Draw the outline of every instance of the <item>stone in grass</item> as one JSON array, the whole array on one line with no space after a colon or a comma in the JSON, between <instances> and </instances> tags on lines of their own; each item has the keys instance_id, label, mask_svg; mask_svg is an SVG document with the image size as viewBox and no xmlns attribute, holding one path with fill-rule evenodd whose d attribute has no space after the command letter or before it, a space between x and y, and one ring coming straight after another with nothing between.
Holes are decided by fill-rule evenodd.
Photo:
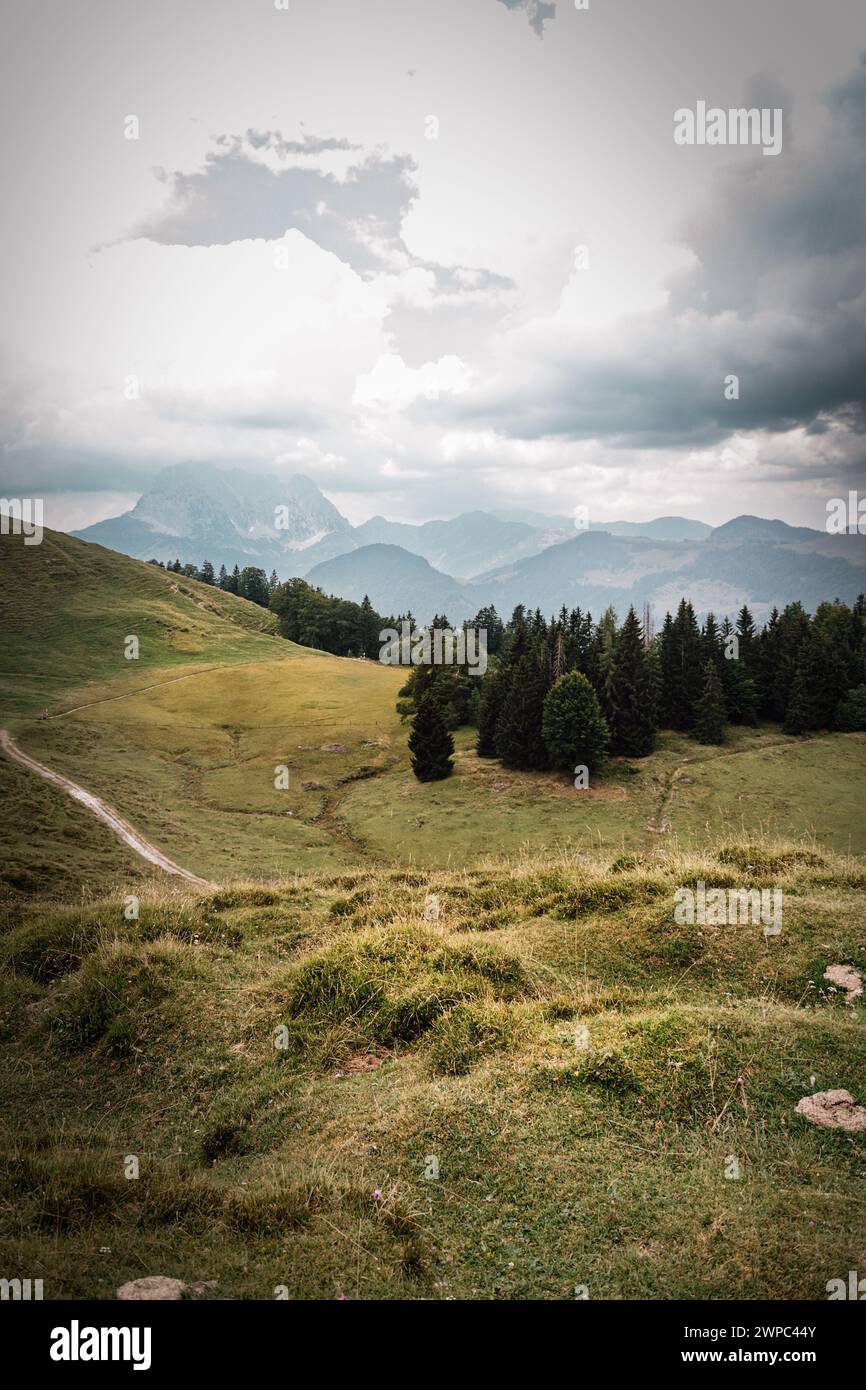
<instances>
[{"instance_id":1,"label":"stone in grass","mask_svg":"<svg viewBox=\"0 0 866 1390\"><path fill-rule=\"evenodd\" d=\"M150 1276L128 1282L117 1289L116 1299L126 1301L181 1300L187 1288L183 1281L165 1276Z\"/></svg>"},{"instance_id":2,"label":"stone in grass","mask_svg":"<svg viewBox=\"0 0 866 1390\"><path fill-rule=\"evenodd\" d=\"M125 1283L117 1290L116 1299L124 1301L174 1301L181 1300L188 1293L195 1295L204 1293L207 1289L215 1287L216 1280L202 1281L187 1285L184 1281L165 1276L149 1276Z\"/></svg>"},{"instance_id":3,"label":"stone in grass","mask_svg":"<svg viewBox=\"0 0 866 1390\"><path fill-rule=\"evenodd\" d=\"M795 1108L796 1112L812 1123L822 1128L841 1129L853 1133L866 1132L866 1108L857 1105L850 1093L842 1088L803 1097Z\"/></svg>"},{"instance_id":4,"label":"stone in grass","mask_svg":"<svg viewBox=\"0 0 866 1390\"><path fill-rule=\"evenodd\" d=\"M837 964L832 964L825 970L823 978L846 993L846 1003L851 1004L864 993L863 981L858 971L851 965Z\"/></svg>"}]
</instances>

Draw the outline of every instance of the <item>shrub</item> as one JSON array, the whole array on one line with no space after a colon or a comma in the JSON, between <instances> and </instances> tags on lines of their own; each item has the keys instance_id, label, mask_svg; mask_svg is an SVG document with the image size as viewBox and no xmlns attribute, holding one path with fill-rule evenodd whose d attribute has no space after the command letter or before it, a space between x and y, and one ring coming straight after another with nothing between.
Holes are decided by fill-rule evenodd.
<instances>
[{"instance_id":1,"label":"shrub","mask_svg":"<svg viewBox=\"0 0 866 1390\"><path fill-rule=\"evenodd\" d=\"M429 1061L434 1072L445 1075L456 1075L465 1073L477 1062L489 1054L513 1049L526 1034L526 1021L508 1005L482 1002L458 1004L435 1022L429 1033Z\"/></svg>"},{"instance_id":2,"label":"shrub","mask_svg":"<svg viewBox=\"0 0 866 1390\"><path fill-rule=\"evenodd\" d=\"M840 730L849 731L866 731L866 684L851 688L837 707L836 724Z\"/></svg>"},{"instance_id":3,"label":"shrub","mask_svg":"<svg viewBox=\"0 0 866 1390\"><path fill-rule=\"evenodd\" d=\"M436 1019L462 1001L482 999L514 999L528 992L529 984L521 961L492 942L446 942L440 933L419 924L367 929L346 937L298 965L291 975L288 1002L292 1017L315 1024L313 1035L325 1024L345 1024L356 1038L385 1045L416 1039L428 1031Z\"/></svg>"}]
</instances>

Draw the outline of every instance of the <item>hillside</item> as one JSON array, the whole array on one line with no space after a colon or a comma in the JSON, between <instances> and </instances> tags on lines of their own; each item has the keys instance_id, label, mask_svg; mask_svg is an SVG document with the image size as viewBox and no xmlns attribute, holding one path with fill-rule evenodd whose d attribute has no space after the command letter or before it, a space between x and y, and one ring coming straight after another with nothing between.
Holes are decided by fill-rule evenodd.
<instances>
[{"instance_id":1,"label":"hillside","mask_svg":"<svg viewBox=\"0 0 866 1390\"><path fill-rule=\"evenodd\" d=\"M866 1134L817 1129L795 1111L803 1095L843 1087L863 1103L864 1001L848 1004L823 976L839 960L866 969L863 868L823 853L761 841L685 857L663 852L616 861L544 856L447 872L366 869L195 893L144 895L138 922L124 921L120 896L73 907L14 914L0 940L3 1114L14 1129L0 1156L7 1199L0 1213L3 1267L32 1271L45 1280L45 1298L111 1298L123 1282L153 1273L179 1278L208 1299L387 1299L822 1299L829 1280L858 1265L866 1234L857 1194L866 1161ZM711 885L776 885L785 893L784 930L772 939L753 926L684 927L672 920L675 887L700 879ZM422 920L428 895L439 896L439 920Z\"/></svg>"},{"instance_id":2,"label":"hillside","mask_svg":"<svg viewBox=\"0 0 866 1390\"><path fill-rule=\"evenodd\" d=\"M117 679L135 685L154 669L218 660L223 663L269 657L277 645L275 620L270 613L232 595L46 528L41 546L27 547L5 536L0 545L0 635L3 661L0 682L0 714L7 720L20 714L40 712L63 692L84 683ZM124 659L125 637L137 634L141 651L138 661Z\"/></svg>"},{"instance_id":3,"label":"hillside","mask_svg":"<svg viewBox=\"0 0 866 1390\"><path fill-rule=\"evenodd\" d=\"M24 751L100 796L156 844L205 878L284 871L297 865L336 865L354 857L351 845L325 827L345 782L388 757L391 738L402 735L394 707L401 674L372 663L346 660L298 647L277 637L272 614L240 598L48 530L40 546L26 547L4 537L0 550L2 601L0 724L10 728ZM148 870L84 810L2 756L0 782L7 814L7 856L0 884L13 893L71 894L81 886L147 877ZM273 772L277 762L290 768L290 787L277 792ZM124 658L125 638L139 636L139 659Z\"/></svg>"}]
</instances>

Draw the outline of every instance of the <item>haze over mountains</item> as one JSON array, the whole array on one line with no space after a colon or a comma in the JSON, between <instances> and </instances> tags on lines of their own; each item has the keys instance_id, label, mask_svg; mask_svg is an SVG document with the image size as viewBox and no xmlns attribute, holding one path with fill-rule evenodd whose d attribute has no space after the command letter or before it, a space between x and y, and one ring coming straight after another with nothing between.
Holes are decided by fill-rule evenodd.
<instances>
[{"instance_id":1,"label":"haze over mountains","mask_svg":"<svg viewBox=\"0 0 866 1390\"><path fill-rule=\"evenodd\" d=\"M740 516L716 528L682 517L663 517L643 522L592 523L577 533L573 518L522 511L478 511L416 525L374 517L354 528L307 477L278 478L186 462L163 469L132 510L72 534L136 558L233 567L257 566L284 579L298 575L329 593L360 601L366 594L381 613L411 610L420 621L445 612L454 623L470 618L488 602L506 616L518 602L551 614L564 604L600 612L611 604L620 612L648 601L660 617L686 594L700 613L733 614L746 602L759 620L795 599L811 611L823 600L853 601L866 587L866 536L836 535L756 517Z\"/></svg>"}]
</instances>

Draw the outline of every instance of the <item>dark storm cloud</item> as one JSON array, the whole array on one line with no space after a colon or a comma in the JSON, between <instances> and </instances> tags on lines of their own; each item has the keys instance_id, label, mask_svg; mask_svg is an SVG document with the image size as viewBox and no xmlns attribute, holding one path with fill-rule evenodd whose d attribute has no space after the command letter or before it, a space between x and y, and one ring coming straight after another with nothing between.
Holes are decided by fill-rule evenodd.
<instances>
[{"instance_id":1,"label":"dark storm cloud","mask_svg":"<svg viewBox=\"0 0 866 1390\"><path fill-rule=\"evenodd\" d=\"M511 10L521 10L525 12L533 30L542 38L545 22L555 17L556 9L556 3L545 3L545 0L498 0Z\"/></svg>"},{"instance_id":2,"label":"dark storm cloud","mask_svg":"<svg viewBox=\"0 0 866 1390\"><path fill-rule=\"evenodd\" d=\"M603 438L629 446L710 445L742 430L786 431L797 426L820 428L837 416L851 434L863 434L866 423L866 83L866 64L828 98L830 129L816 154L788 148L778 160L746 159L724 175L708 204L688 222L683 239L694 252L694 267L671 283L666 308L602 331L582 329L579 321L539 321L502 338L492 377L479 389L425 410L481 422L513 437ZM725 400L724 379L731 373L740 377L739 400Z\"/></svg>"},{"instance_id":3,"label":"dark storm cloud","mask_svg":"<svg viewBox=\"0 0 866 1390\"><path fill-rule=\"evenodd\" d=\"M364 277L419 268L433 272L437 295L468 297L504 293L514 288L510 280L485 269L443 265L413 257L402 238L402 224L419 193L413 178L416 162L408 155L387 156L377 151L352 163L342 179L325 170L293 164L277 171L253 157L251 151L268 150L282 159L359 149L347 141L306 136L302 141L286 141L279 132L248 131L244 137L220 136L216 141L217 151L208 154L201 171L163 175L170 188L170 206L138 226L132 234L167 245L214 246L249 239L277 239L293 228L345 262Z\"/></svg>"}]
</instances>

